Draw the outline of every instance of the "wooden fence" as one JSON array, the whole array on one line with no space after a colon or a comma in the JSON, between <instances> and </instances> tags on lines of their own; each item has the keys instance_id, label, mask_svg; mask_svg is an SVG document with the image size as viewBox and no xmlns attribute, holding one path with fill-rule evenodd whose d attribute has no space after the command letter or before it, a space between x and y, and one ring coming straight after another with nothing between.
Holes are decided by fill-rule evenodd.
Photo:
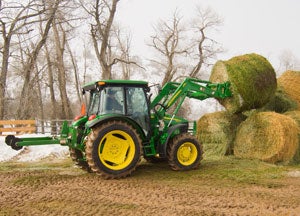
<instances>
[{"instance_id":1,"label":"wooden fence","mask_svg":"<svg viewBox=\"0 0 300 216\"><path fill-rule=\"evenodd\" d=\"M61 130L62 123L66 120L47 120L37 119L35 120L0 120L0 136L5 136L11 134L28 134L35 133L42 134L49 133L55 135L59 134ZM67 120L69 124L73 120Z\"/></svg>"},{"instance_id":2,"label":"wooden fence","mask_svg":"<svg viewBox=\"0 0 300 216\"><path fill-rule=\"evenodd\" d=\"M24 134L36 133L36 121L34 120L0 120L0 135L15 134Z\"/></svg>"}]
</instances>

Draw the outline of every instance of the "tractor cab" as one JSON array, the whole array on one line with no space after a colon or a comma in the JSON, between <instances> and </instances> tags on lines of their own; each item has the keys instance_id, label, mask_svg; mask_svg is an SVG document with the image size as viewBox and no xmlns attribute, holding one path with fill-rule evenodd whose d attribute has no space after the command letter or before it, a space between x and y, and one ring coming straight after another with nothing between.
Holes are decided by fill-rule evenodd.
<instances>
[{"instance_id":1,"label":"tractor cab","mask_svg":"<svg viewBox=\"0 0 300 216\"><path fill-rule=\"evenodd\" d=\"M90 95L87 97L88 103L88 107L87 112L88 120L91 121L93 125L105 118L118 117L118 118L123 117L129 118L133 120L140 126L146 135L149 133L150 127L149 102L147 98L147 93L149 92L148 83L143 81L117 80L108 80L106 81L99 81L87 84L83 88L83 93L87 93Z\"/></svg>"}]
</instances>

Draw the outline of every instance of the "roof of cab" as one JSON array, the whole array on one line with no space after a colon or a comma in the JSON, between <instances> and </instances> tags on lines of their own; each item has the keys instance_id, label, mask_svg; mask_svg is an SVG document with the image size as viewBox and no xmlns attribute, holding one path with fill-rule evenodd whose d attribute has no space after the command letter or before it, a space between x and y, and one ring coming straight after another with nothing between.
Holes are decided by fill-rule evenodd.
<instances>
[{"instance_id":1,"label":"roof of cab","mask_svg":"<svg viewBox=\"0 0 300 216\"><path fill-rule=\"evenodd\" d=\"M98 81L93 81L84 85L83 88L83 89L87 91L90 90L97 88L99 86L119 85L125 86L123 85L130 86L141 86L146 87L148 86L148 82L144 81L134 80L100 80Z\"/></svg>"}]
</instances>

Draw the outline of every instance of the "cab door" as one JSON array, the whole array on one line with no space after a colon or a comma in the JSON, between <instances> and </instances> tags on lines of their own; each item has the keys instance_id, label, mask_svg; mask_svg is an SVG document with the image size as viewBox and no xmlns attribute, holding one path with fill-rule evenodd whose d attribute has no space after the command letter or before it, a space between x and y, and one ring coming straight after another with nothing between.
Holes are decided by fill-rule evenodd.
<instances>
[{"instance_id":1,"label":"cab door","mask_svg":"<svg viewBox=\"0 0 300 216\"><path fill-rule=\"evenodd\" d=\"M149 109L144 88L140 87L126 87L125 90L126 88L127 115L134 120L141 126L147 136L148 132L149 133L150 128Z\"/></svg>"}]
</instances>

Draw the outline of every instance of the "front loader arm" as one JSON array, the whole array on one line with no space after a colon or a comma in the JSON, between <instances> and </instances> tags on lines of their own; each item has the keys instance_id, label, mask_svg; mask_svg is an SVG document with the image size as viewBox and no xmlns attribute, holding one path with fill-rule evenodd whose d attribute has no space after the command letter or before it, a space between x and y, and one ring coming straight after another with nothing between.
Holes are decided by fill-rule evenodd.
<instances>
[{"instance_id":1,"label":"front loader arm","mask_svg":"<svg viewBox=\"0 0 300 216\"><path fill-rule=\"evenodd\" d=\"M160 92L154 99L150 105L151 110L158 105L162 106L160 110L166 111L175 103L179 100L176 110L178 111L183 102L186 97L202 100L209 98L218 98L222 99L233 96L230 89L230 82L218 83L212 83L208 81L201 80L193 78L186 78L182 83L174 82L170 82L165 85Z\"/></svg>"}]
</instances>

